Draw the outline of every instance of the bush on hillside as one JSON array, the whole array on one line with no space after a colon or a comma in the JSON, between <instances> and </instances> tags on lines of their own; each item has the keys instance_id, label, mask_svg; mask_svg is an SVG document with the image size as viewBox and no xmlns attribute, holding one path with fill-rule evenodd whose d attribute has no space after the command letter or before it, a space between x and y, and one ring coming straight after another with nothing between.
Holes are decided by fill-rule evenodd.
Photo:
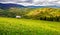
<instances>
[{"instance_id":1,"label":"bush on hillside","mask_svg":"<svg viewBox=\"0 0 60 35\"><path fill-rule=\"evenodd\" d=\"M33 19L43 20L54 21L60 21L60 9L50 8L39 8L41 9L37 9L28 13L27 15L26 13L27 16L32 18Z\"/></svg>"}]
</instances>

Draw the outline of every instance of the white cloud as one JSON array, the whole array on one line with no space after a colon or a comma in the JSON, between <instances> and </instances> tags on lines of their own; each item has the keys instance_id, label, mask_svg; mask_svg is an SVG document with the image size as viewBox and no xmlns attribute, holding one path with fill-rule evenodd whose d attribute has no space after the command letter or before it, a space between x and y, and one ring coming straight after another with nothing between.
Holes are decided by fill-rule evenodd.
<instances>
[{"instance_id":1,"label":"white cloud","mask_svg":"<svg viewBox=\"0 0 60 35\"><path fill-rule=\"evenodd\" d=\"M37 1L33 4L45 6L49 6L56 5L56 6L60 5L60 0L39 0Z\"/></svg>"},{"instance_id":2,"label":"white cloud","mask_svg":"<svg viewBox=\"0 0 60 35\"><path fill-rule=\"evenodd\" d=\"M3 4L10 3L16 3L14 2L0 2L1 3L5 3Z\"/></svg>"},{"instance_id":3,"label":"white cloud","mask_svg":"<svg viewBox=\"0 0 60 35\"><path fill-rule=\"evenodd\" d=\"M60 1L59 1L56 3L60 4Z\"/></svg>"},{"instance_id":4,"label":"white cloud","mask_svg":"<svg viewBox=\"0 0 60 35\"><path fill-rule=\"evenodd\" d=\"M56 5L60 5L60 0L0 0L0 4L1 2L6 3L11 3L20 4L26 6L32 6L30 5L37 6L49 6Z\"/></svg>"}]
</instances>

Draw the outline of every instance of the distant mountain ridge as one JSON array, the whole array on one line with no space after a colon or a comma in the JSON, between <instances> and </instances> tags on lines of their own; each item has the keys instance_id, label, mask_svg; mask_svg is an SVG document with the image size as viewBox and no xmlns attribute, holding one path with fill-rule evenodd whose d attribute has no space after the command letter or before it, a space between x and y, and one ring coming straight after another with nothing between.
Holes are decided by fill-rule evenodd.
<instances>
[{"instance_id":1,"label":"distant mountain ridge","mask_svg":"<svg viewBox=\"0 0 60 35\"><path fill-rule=\"evenodd\" d=\"M7 4L0 3L0 8L5 9L12 7L16 7L23 8L25 6L21 5L9 3Z\"/></svg>"},{"instance_id":2,"label":"distant mountain ridge","mask_svg":"<svg viewBox=\"0 0 60 35\"><path fill-rule=\"evenodd\" d=\"M25 7L32 8L44 8L46 6L27 6Z\"/></svg>"},{"instance_id":3,"label":"distant mountain ridge","mask_svg":"<svg viewBox=\"0 0 60 35\"><path fill-rule=\"evenodd\" d=\"M50 8L60 8L60 6L27 6L25 7L32 8L47 8L45 7Z\"/></svg>"},{"instance_id":4,"label":"distant mountain ridge","mask_svg":"<svg viewBox=\"0 0 60 35\"><path fill-rule=\"evenodd\" d=\"M13 7L24 8L42 8L46 7L55 8L60 8L60 6L26 6L18 4L10 3L5 4L1 3L0 4L0 8L5 9L9 9L7 8Z\"/></svg>"}]
</instances>

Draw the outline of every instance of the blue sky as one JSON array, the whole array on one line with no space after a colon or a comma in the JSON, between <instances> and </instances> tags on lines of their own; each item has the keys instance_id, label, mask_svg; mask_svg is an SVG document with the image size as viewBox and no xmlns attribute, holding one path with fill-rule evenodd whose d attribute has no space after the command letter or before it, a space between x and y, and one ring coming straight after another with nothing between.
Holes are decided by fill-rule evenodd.
<instances>
[{"instance_id":1,"label":"blue sky","mask_svg":"<svg viewBox=\"0 0 60 35\"><path fill-rule=\"evenodd\" d=\"M52 5L60 6L60 0L0 0L0 3L11 3L20 4L26 6L32 6L30 5L35 6L54 6Z\"/></svg>"}]
</instances>

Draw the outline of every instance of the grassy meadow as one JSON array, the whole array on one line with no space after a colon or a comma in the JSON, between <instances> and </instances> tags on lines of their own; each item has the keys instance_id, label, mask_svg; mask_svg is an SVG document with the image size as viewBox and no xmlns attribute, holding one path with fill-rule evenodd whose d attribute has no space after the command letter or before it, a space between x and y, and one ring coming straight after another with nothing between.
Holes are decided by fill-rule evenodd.
<instances>
[{"instance_id":1,"label":"grassy meadow","mask_svg":"<svg viewBox=\"0 0 60 35\"><path fill-rule=\"evenodd\" d=\"M0 35L60 35L60 22L48 21L38 20L26 19L22 19L10 18L4 17L0 17Z\"/></svg>"}]
</instances>

